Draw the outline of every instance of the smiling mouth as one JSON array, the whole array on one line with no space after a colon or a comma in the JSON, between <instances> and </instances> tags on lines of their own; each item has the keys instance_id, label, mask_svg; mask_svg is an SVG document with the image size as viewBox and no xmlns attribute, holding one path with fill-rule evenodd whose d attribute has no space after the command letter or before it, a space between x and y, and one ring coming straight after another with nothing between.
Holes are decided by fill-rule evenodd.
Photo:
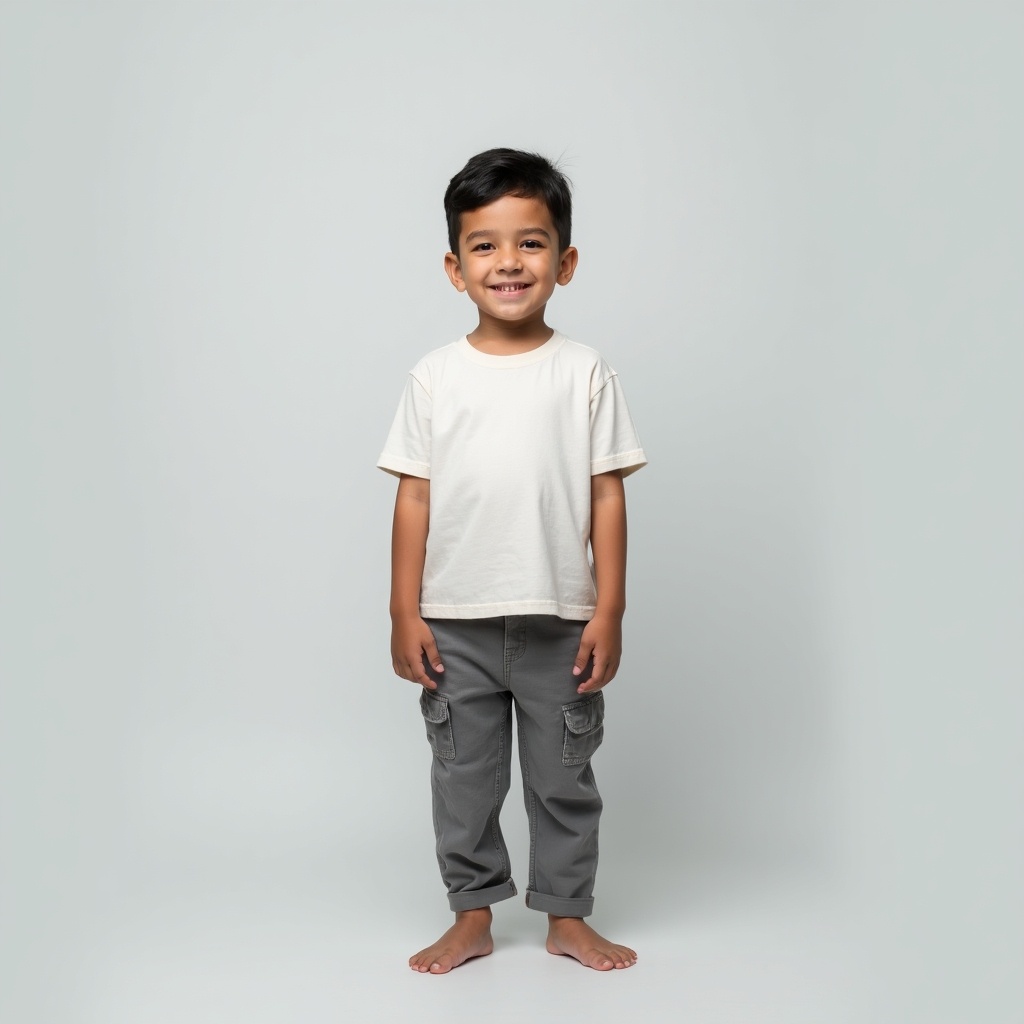
<instances>
[{"instance_id":1,"label":"smiling mouth","mask_svg":"<svg viewBox=\"0 0 1024 1024\"><path fill-rule=\"evenodd\" d=\"M489 286L491 290L497 291L502 294L516 294L524 291L531 285L524 283L517 283L515 284L504 284L493 286Z\"/></svg>"}]
</instances>

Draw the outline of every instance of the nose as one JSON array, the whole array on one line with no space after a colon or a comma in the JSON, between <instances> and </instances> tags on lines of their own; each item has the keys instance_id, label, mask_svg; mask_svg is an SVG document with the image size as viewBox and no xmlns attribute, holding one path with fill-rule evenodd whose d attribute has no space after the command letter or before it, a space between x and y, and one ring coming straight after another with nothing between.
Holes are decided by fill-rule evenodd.
<instances>
[{"instance_id":1,"label":"nose","mask_svg":"<svg viewBox=\"0 0 1024 1024\"><path fill-rule=\"evenodd\" d=\"M507 246L502 248L499 254L498 269L505 271L513 271L521 268L521 263L520 254L517 246Z\"/></svg>"}]
</instances>

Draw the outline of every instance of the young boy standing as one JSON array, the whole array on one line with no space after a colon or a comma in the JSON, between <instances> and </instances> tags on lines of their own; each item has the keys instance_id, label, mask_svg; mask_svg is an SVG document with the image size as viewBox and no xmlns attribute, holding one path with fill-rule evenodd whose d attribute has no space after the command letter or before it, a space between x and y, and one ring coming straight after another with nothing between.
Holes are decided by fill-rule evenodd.
<instances>
[{"instance_id":1,"label":"young boy standing","mask_svg":"<svg viewBox=\"0 0 1024 1024\"><path fill-rule=\"evenodd\" d=\"M444 265L452 284L478 306L479 323L467 337L427 355L412 371L378 466L399 477L392 543L391 652L395 674L421 685L420 705L433 755L431 777L438 862L456 922L438 941L410 958L413 970L438 974L492 951L490 905L516 894L498 818L509 785L512 705L516 707L521 768L530 829L528 906L549 915L548 952L569 955L597 971L630 967L636 952L602 937L583 921L592 911L600 801L589 759L603 738L604 688L618 671L625 597L626 527L623 477L647 464L616 375L597 353L562 336L545 324L545 307L555 288L572 280L579 254L570 244L571 198L566 178L541 156L499 148L477 155L452 179L445 196L450 246Z\"/></svg>"}]
</instances>

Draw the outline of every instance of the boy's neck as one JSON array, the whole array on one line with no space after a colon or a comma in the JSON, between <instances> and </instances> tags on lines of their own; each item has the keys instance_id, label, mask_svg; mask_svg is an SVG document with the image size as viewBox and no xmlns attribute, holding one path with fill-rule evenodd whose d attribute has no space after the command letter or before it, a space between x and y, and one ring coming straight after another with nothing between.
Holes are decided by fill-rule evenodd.
<instances>
[{"instance_id":1,"label":"boy's neck","mask_svg":"<svg viewBox=\"0 0 1024 1024\"><path fill-rule=\"evenodd\" d=\"M479 323L476 329L467 335L467 339L472 346L483 353L495 355L513 355L527 352L540 347L552 337L555 331L545 323L542 315L533 321L522 323L509 323L481 314Z\"/></svg>"}]
</instances>

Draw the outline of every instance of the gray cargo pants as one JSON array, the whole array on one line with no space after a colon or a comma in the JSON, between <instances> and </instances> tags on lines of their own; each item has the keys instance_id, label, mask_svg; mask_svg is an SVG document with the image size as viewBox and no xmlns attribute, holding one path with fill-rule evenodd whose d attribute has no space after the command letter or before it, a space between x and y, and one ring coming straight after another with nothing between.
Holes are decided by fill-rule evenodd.
<instances>
[{"instance_id":1,"label":"gray cargo pants","mask_svg":"<svg viewBox=\"0 0 1024 1024\"><path fill-rule=\"evenodd\" d=\"M510 784L512 705L516 706L521 766L530 837L527 907L561 916L585 917L591 913L598 852L598 825L602 804L589 761L603 735L604 698L600 691L580 696L575 689L590 673L573 676L572 669L585 622L564 620L552 615L529 615L460 620L429 619L445 670L439 674L426 667L438 690L422 690L420 704L433 754L431 778L437 857L452 911L480 908L516 895L507 850L499 824L499 813Z\"/></svg>"}]
</instances>

